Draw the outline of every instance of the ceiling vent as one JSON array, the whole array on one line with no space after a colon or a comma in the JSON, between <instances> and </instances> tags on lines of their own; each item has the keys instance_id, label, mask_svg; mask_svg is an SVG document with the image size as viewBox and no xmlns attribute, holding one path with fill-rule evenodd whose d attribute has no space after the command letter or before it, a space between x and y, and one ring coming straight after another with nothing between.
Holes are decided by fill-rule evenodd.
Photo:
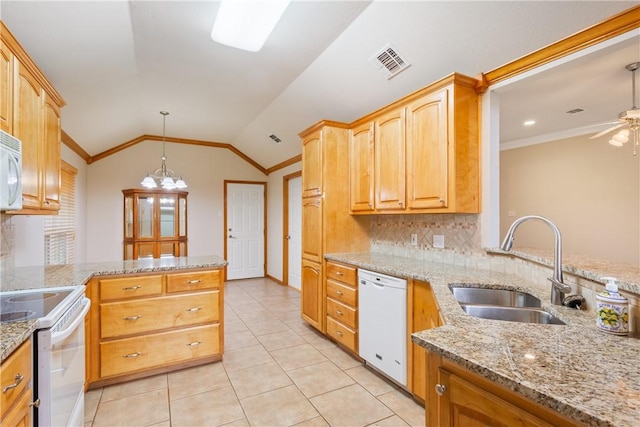
<instances>
[{"instance_id":1,"label":"ceiling vent","mask_svg":"<svg viewBox=\"0 0 640 427\"><path fill-rule=\"evenodd\" d=\"M565 112L568 114L574 114L579 113L584 111L584 109L580 108L576 108Z\"/></svg>"},{"instance_id":2,"label":"ceiling vent","mask_svg":"<svg viewBox=\"0 0 640 427\"><path fill-rule=\"evenodd\" d=\"M269 135L269 139L270 138L278 144L282 142L282 140L274 134L270 134L272 135Z\"/></svg>"},{"instance_id":3,"label":"ceiling vent","mask_svg":"<svg viewBox=\"0 0 640 427\"><path fill-rule=\"evenodd\" d=\"M389 44L388 44L372 56L369 61L385 75L387 79L390 79L411 65L398 51L396 48Z\"/></svg>"}]
</instances>

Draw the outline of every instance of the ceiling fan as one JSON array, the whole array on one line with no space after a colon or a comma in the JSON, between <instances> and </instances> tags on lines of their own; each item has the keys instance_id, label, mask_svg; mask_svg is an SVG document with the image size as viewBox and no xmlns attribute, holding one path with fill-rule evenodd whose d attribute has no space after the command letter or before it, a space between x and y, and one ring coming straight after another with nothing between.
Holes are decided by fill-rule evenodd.
<instances>
[{"instance_id":1,"label":"ceiling fan","mask_svg":"<svg viewBox=\"0 0 640 427\"><path fill-rule=\"evenodd\" d=\"M618 122L612 122L614 125L590 137L590 139L594 139L609 133L617 129L624 127L613 136L609 141L610 144L619 147L623 146L629 139L630 133L633 133L633 144L634 148L633 155L637 154L638 147L640 142L638 138L638 134L640 127L640 109L636 104L636 94L635 73L640 67L640 62L633 62L624 67L632 73L632 108L623 112L619 113Z\"/></svg>"}]
</instances>

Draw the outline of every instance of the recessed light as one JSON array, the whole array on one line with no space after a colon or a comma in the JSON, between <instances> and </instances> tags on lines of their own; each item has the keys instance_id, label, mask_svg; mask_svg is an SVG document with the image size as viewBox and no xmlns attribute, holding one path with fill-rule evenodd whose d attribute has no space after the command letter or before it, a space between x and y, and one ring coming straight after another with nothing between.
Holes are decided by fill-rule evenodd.
<instances>
[{"instance_id":1,"label":"recessed light","mask_svg":"<svg viewBox=\"0 0 640 427\"><path fill-rule=\"evenodd\" d=\"M534 120L527 120L523 122L523 125L526 126L531 126L535 124L537 122Z\"/></svg>"}]
</instances>

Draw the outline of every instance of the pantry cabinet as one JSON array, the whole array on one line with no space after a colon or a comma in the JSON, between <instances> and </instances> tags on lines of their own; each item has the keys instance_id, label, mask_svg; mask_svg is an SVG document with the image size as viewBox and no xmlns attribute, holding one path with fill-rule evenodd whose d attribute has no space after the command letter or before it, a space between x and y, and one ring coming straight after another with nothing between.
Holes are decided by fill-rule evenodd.
<instances>
[{"instance_id":1,"label":"pantry cabinet","mask_svg":"<svg viewBox=\"0 0 640 427\"><path fill-rule=\"evenodd\" d=\"M369 248L368 221L349 214L349 134L347 124L323 121L300 133L302 140L302 253L301 317L320 332L326 332L326 302L324 285L326 276L324 265L324 254L334 252L352 252L365 250Z\"/></svg>"},{"instance_id":2,"label":"pantry cabinet","mask_svg":"<svg viewBox=\"0 0 640 427\"><path fill-rule=\"evenodd\" d=\"M88 357L87 362L87 375L90 388L99 387L218 360L223 356L223 298L224 290L221 269L210 270L206 269L137 275L123 275L95 277L88 283L87 294L92 301L87 332Z\"/></svg>"},{"instance_id":3,"label":"pantry cabinet","mask_svg":"<svg viewBox=\"0 0 640 427\"><path fill-rule=\"evenodd\" d=\"M0 128L22 141L22 209L18 211L10 211L11 214L55 214L60 209L61 163L61 117L60 110L65 104L62 98L3 23L0 21L0 85L0 92L3 96L0 100Z\"/></svg>"},{"instance_id":4,"label":"pantry cabinet","mask_svg":"<svg viewBox=\"0 0 640 427\"><path fill-rule=\"evenodd\" d=\"M123 251L125 260L131 259L187 256L187 192L180 191L128 189L123 191L124 199L124 228Z\"/></svg>"},{"instance_id":5,"label":"pantry cabinet","mask_svg":"<svg viewBox=\"0 0 640 427\"><path fill-rule=\"evenodd\" d=\"M579 426L581 424L530 400L505 387L495 383L443 357L426 351L426 362L429 367L429 374L427 378L426 426L449 426L453 427L475 425L549 427Z\"/></svg>"},{"instance_id":6,"label":"pantry cabinet","mask_svg":"<svg viewBox=\"0 0 640 427\"><path fill-rule=\"evenodd\" d=\"M350 186L351 213L355 214L416 213L479 213L479 185L478 98L475 79L455 73L353 123L351 131ZM365 146L366 137L373 142L374 176L368 174ZM374 183L375 191L373 201L368 197L365 189L370 182ZM365 130L370 126L374 127L368 135Z\"/></svg>"},{"instance_id":7,"label":"pantry cabinet","mask_svg":"<svg viewBox=\"0 0 640 427\"><path fill-rule=\"evenodd\" d=\"M0 366L0 387L2 390L0 397L0 425L8 427L27 427L32 425L32 409L33 401L32 378L32 349L31 340L29 339L19 346Z\"/></svg>"}]
</instances>

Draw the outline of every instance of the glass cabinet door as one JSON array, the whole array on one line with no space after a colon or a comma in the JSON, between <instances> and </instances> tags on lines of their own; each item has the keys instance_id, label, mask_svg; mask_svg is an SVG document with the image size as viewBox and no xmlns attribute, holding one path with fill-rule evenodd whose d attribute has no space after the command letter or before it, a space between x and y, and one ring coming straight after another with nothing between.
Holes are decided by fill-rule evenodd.
<instances>
[{"instance_id":1,"label":"glass cabinet door","mask_svg":"<svg viewBox=\"0 0 640 427\"><path fill-rule=\"evenodd\" d=\"M138 212L138 223L137 238L150 238L154 237L154 196L139 195L138 198L138 204L137 208Z\"/></svg>"},{"instance_id":2,"label":"glass cabinet door","mask_svg":"<svg viewBox=\"0 0 640 427\"><path fill-rule=\"evenodd\" d=\"M186 207L186 197L179 197L178 219L179 221L179 237L187 237L187 231L186 227L187 223L186 214L187 216Z\"/></svg>"},{"instance_id":3,"label":"glass cabinet door","mask_svg":"<svg viewBox=\"0 0 640 427\"><path fill-rule=\"evenodd\" d=\"M125 226L124 235L125 238L133 238L134 217L133 208L133 196L126 196L124 202L124 228Z\"/></svg>"},{"instance_id":4,"label":"glass cabinet door","mask_svg":"<svg viewBox=\"0 0 640 427\"><path fill-rule=\"evenodd\" d=\"M160 229L160 237L174 237L176 234L176 195L163 195L159 197L159 207Z\"/></svg>"}]
</instances>

